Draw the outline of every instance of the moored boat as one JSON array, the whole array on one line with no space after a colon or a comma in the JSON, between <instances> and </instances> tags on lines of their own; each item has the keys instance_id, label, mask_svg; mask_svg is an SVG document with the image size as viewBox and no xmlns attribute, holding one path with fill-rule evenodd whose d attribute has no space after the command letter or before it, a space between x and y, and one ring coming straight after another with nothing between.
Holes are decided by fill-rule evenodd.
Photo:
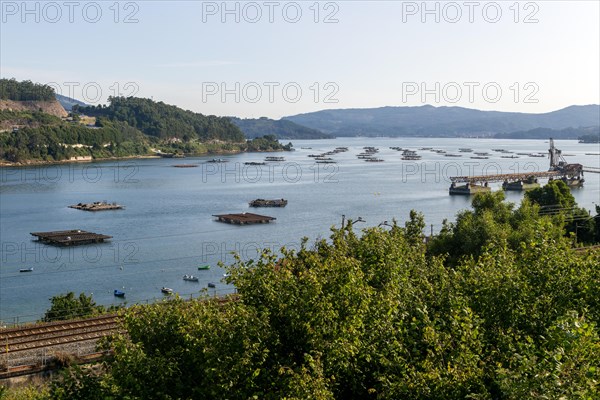
<instances>
[{"instance_id":1,"label":"moored boat","mask_svg":"<svg viewBox=\"0 0 600 400\"><path fill-rule=\"evenodd\" d=\"M114 296L117 297L121 297L121 298L125 297L125 292L115 289L114 292Z\"/></svg>"},{"instance_id":2,"label":"moored boat","mask_svg":"<svg viewBox=\"0 0 600 400\"><path fill-rule=\"evenodd\" d=\"M206 285L210 288L216 288L216 284L212 282L210 282Z\"/></svg>"},{"instance_id":3,"label":"moored boat","mask_svg":"<svg viewBox=\"0 0 600 400\"><path fill-rule=\"evenodd\" d=\"M210 269L210 265L201 265L203 266L198 266L197 269L200 270L208 270Z\"/></svg>"},{"instance_id":4,"label":"moored boat","mask_svg":"<svg viewBox=\"0 0 600 400\"><path fill-rule=\"evenodd\" d=\"M29 267L31 268L24 268L19 270L19 272L31 272L33 271L33 267Z\"/></svg>"},{"instance_id":5,"label":"moored boat","mask_svg":"<svg viewBox=\"0 0 600 400\"><path fill-rule=\"evenodd\" d=\"M184 281L197 282L199 281L199 278L192 275L187 275L187 274L183 276L183 279Z\"/></svg>"},{"instance_id":6,"label":"moored boat","mask_svg":"<svg viewBox=\"0 0 600 400\"><path fill-rule=\"evenodd\" d=\"M162 287L161 290L162 293L165 294L169 295L173 293L173 289L166 287Z\"/></svg>"}]
</instances>

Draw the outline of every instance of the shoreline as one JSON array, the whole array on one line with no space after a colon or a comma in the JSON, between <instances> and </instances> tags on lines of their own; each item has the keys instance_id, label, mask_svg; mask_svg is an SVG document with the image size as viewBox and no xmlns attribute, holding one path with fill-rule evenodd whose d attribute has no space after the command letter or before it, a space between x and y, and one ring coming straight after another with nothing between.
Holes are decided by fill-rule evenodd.
<instances>
[{"instance_id":1,"label":"shoreline","mask_svg":"<svg viewBox=\"0 0 600 400\"><path fill-rule=\"evenodd\" d=\"M186 154L182 157L165 157L157 155L139 155L120 157L115 157L99 158L88 160L65 160L55 161L33 160L18 162L14 162L0 161L0 168L20 168L69 164L80 164L100 162L140 159L160 159L165 158L180 159L184 159L188 157L199 157L215 155L232 155L244 153L262 153L285 152L287 150L255 151L229 151L215 152L211 152L195 154L192 153Z\"/></svg>"},{"instance_id":2,"label":"shoreline","mask_svg":"<svg viewBox=\"0 0 600 400\"><path fill-rule=\"evenodd\" d=\"M33 160L26 161L20 162L10 162L0 161L0 168L16 168L27 167L44 166L51 165L74 164L81 164L98 162L109 161L123 160L136 159L148 159L163 158L163 157L151 155L141 155L139 156L113 157L105 158L100 158L88 160L65 160L55 161Z\"/></svg>"}]
</instances>

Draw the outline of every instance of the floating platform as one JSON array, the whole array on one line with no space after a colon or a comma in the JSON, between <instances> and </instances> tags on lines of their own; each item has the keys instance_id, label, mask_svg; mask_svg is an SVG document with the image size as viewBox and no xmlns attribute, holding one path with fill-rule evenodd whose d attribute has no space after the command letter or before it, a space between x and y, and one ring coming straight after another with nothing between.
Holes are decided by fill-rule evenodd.
<instances>
[{"instance_id":1,"label":"floating platform","mask_svg":"<svg viewBox=\"0 0 600 400\"><path fill-rule=\"evenodd\" d=\"M100 234L79 230L69 230L65 231L37 232L30 233L31 235L37 237L39 241L48 244L60 246L80 245L96 243L103 243L104 241L113 238L111 236Z\"/></svg>"},{"instance_id":2,"label":"floating platform","mask_svg":"<svg viewBox=\"0 0 600 400\"><path fill-rule=\"evenodd\" d=\"M194 168L199 166L196 164L176 164L172 166L176 168Z\"/></svg>"},{"instance_id":3,"label":"floating platform","mask_svg":"<svg viewBox=\"0 0 600 400\"><path fill-rule=\"evenodd\" d=\"M67 206L70 208L87 211L96 211L117 210L125 208L117 203L99 202L95 202L93 203L80 203L73 205Z\"/></svg>"},{"instance_id":4,"label":"floating platform","mask_svg":"<svg viewBox=\"0 0 600 400\"><path fill-rule=\"evenodd\" d=\"M257 199L252 201L248 204L252 207L284 207L287 205L288 201L284 199L264 200L266 199Z\"/></svg>"},{"instance_id":5,"label":"floating platform","mask_svg":"<svg viewBox=\"0 0 600 400\"><path fill-rule=\"evenodd\" d=\"M213 215L219 222L223 222L233 224L243 225L248 224L269 223L269 222L277 219L273 217L266 216L250 213L242 213L238 214L233 214Z\"/></svg>"}]
</instances>

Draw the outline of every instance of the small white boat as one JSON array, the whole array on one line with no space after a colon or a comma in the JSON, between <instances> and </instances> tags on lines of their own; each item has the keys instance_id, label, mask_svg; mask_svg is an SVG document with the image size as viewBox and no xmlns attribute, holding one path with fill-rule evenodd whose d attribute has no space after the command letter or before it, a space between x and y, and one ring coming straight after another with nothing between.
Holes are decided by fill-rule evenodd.
<instances>
[{"instance_id":1,"label":"small white boat","mask_svg":"<svg viewBox=\"0 0 600 400\"><path fill-rule=\"evenodd\" d=\"M199 281L199 278L192 275L187 275L187 274L183 276L183 279L184 281L197 282Z\"/></svg>"},{"instance_id":2,"label":"small white boat","mask_svg":"<svg viewBox=\"0 0 600 400\"><path fill-rule=\"evenodd\" d=\"M26 268L20 269L20 272L31 272L33 271L33 267L29 267L31 268Z\"/></svg>"},{"instance_id":3,"label":"small white boat","mask_svg":"<svg viewBox=\"0 0 600 400\"><path fill-rule=\"evenodd\" d=\"M167 294L168 295L173 293L173 289L167 287L163 287L162 286L161 291L163 294Z\"/></svg>"}]
</instances>

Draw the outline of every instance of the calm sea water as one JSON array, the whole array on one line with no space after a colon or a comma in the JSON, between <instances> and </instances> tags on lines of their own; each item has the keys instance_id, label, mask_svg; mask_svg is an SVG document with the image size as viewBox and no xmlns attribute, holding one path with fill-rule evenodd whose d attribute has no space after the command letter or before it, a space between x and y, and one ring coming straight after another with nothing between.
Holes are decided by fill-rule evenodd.
<instances>
[{"instance_id":1,"label":"calm sea water","mask_svg":"<svg viewBox=\"0 0 600 400\"><path fill-rule=\"evenodd\" d=\"M99 304L146 302L161 297L160 288L166 286L185 296L196 294L210 282L217 284L209 293L225 293L235 290L220 281L224 272L216 262L233 263L233 252L238 252L243 259L255 258L259 248L298 248L300 239L305 236L312 239L329 237L331 226L340 226L342 215L354 219L361 217L367 222L355 224L355 228L375 226L386 220L405 221L411 208L423 212L435 232L444 218L453 218L457 211L469 207L470 198L448 195L449 176L489 173L548 170L548 159L523 156L517 159L504 159L490 149L504 148L516 153L547 152L548 144L544 141L526 140L516 141L484 139L343 138L334 140L294 141L296 152L266 154L285 157L286 161L259 167L243 165L248 161L262 161L265 155L256 153L222 157L230 161L225 164L204 164L210 158L156 159L23 168L0 169L1 258L0 271L0 324L38 319L50 305L49 297L70 291L90 293ZM42 245L33 241L29 232L80 229L114 236L107 244L64 248ZM575 141L556 141L568 161L600 168L600 156L584 154L600 152L598 144L579 144ZM255 212L276 217L276 222L262 225L236 226L215 222L213 214ZM600 174L587 174L585 187L572 191L579 205L591 210L600 200ZM453 158L427 151L417 151L423 158L419 161L401 161L399 152L391 150L390 146L409 148L433 147L464 156ZM93 213L66 208L70 204L103 200L124 205L124 210ZM331 150L338 146L348 146L350 151L333 156L338 164L316 164L306 155ZM256 198L286 198L289 202L286 208L250 209L247 202ZM367 163L355 157L366 146L378 146L383 163ZM457 149L466 147L492 154L488 160L469 159L472 153L459 153ZM200 283L183 282L183 274L199 275ZM126 291L126 301L112 297L114 288ZM520 202L520 193L506 193L509 201ZM198 168L172 168L173 164L199 164ZM211 264L209 271L197 271L197 265ZM34 267L32 273L20 273L18 269Z\"/></svg>"}]
</instances>

